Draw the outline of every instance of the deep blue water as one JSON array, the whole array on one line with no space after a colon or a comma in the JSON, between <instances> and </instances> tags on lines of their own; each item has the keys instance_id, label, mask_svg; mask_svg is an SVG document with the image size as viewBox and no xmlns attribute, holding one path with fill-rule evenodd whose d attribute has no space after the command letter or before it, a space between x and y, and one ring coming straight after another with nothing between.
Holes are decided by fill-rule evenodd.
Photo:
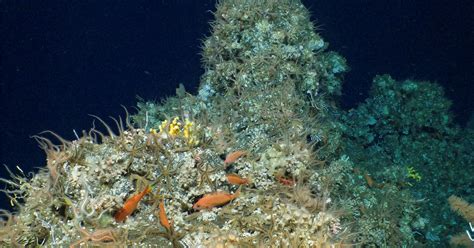
<instances>
[{"instance_id":1,"label":"deep blue water","mask_svg":"<svg viewBox=\"0 0 474 248\"><path fill-rule=\"evenodd\" d=\"M208 23L213 17L209 10L214 10L215 1L208 0L106 1L14 1L0 1L0 102L0 163L13 167L18 164L26 171L45 165L45 156L30 136L49 129L69 139L73 138L73 129L79 131L90 128L92 119L88 114L94 114L102 117L123 115L120 103L131 109L136 103L136 95L148 100L157 99L172 95L179 83L183 83L189 91L195 92L203 71L200 65L200 40L210 33ZM345 77L342 104L343 108L349 108L364 100L374 75L388 73L398 80L409 78L436 81L445 87L447 96L453 101L453 109L457 123L464 124L473 111L474 19L470 15L474 9L470 0L448 1L375 1L320 0L316 1L304 1L320 29L319 33L330 45L329 49L337 51L347 59L351 70ZM0 176L4 176L6 170L0 167Z\"/></svg>"}]
</instances>

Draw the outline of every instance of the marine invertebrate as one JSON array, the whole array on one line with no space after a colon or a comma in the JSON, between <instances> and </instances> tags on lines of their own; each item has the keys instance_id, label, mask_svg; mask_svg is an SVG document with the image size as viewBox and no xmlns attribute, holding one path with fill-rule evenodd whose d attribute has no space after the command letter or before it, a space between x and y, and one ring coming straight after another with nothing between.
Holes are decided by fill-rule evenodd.
<instances>
[{"instance_id":1,"label":"marine invertebrate","mask_svg":"<svg viewBox=\"0 0 474 248\"><path fill-rule=\"evenodd\" d=\"M414 168L410 166L408 167L407 168L407 177L412 179L418 182L421 181L422 177L419 172L414 169Z\"/></svg>"},{"instance_id":2,"label":"marine invertebrate","mask_svg":"<svg viewBox=\"0 0 474 248\"><path fill-rule=\"evenodd\" d=\"M184 145L188 145L190 147L196 146L199 144L200 140L195 123L187 118L182 122L179 117L175 117L172 121L166 120L162 121L159 127L159 132L152 128L150 131L153 134L165 140L169 138L171 139L175 139L179 138L184 140ZM179 146L179 141L174 143Z\"/></svg>"},{"instance_id":3,"label":"marine invertebrate","mask_svg":"<svg viewBox=\"0 0 474 248\"><path fill-rule=\"evenodd\" d=\"M213 180L211 178L212 175L218 171L218 169L214 167L207 162L206 161L198 160L195 165L199 173L199 187L204 187L202 186L208 185L212 188L215 189L216 187Z\"/></svg>"},{"instance_id":4,"label":"marine invertebrate","mask_svg":"<svg viewBox=\"0 0 474 248\"><path fill-rule=\"evenodd\" d=\"M101 117L93 116L95 121L103 125L104 133L94 126L83 137L56 147L41 139L45 146L68 155L76 149L78 159L55 159L60 162L54 165L63 180L58 180L58 190L51 195L52 203L42 202L37 206L33 205L46 182L46 173L35 175L26 205L28 210L20 213L18 220L40 231L22 230L20 244L27 246L41 239L48 246L124 244L128 246L171 245L176 247L186 244L201 246L210 243L255 246L263 245L286 246L293 244L310 247L320 244L330 244L337 239L339 217L309 199L322 196L329 200L328 189L321 186L321 177L313 176L311 182L306 174L317 174L312 146L306 144L307 126L329 125L320 120L317 124L308 124L311 108L305 91L328 91L338 83L336 73L340 73L340 61L334 61L334 56L324 56L324 41L313 31L308 13L300 2L290 0L277 3L271 0L255 1L226 0L219 3L212 36L204 41L205 71L201 81L206 97L196 97L185 93L183 86L177 90L177 97L170 97L164 104L146 104L138 121L144 129L130 125L127 111L125 121L120 118L111 118L117 127L109 126ZM297 185L283 188L274 177L276 173ZM150 190L139 185L152 185L160 189L150 198L145 196ZM240 195L242 185L249 184L247 178L252 178L252 187L245 187L245 195ZM332 82L325 88L320 88L326 78ZM235 150L223 163L221 156ZM229 183L241 185L237 191ZM236 150L248 147L249 151ZM134 211L139 201L139 211ZM241 159L247 153L252 155ZM307 188L300 187L307 182ZM208 211L194 211L204 208ZM133 211L133 218L127 218Z\"/></svg>"},{"instance_id":5,"label":"marine invertebrate","mask_svg":"<svg viewBox=\"0 0 474 248\"><path fill-rule=\"evenodd\" d=\"M45 137L37 135L32 136L38 143L41 149L45 152L47 161L47 167L54 185L56 185L59 178L60 170L60 165L68 160L72 155L63 151L68 149L67 148L71 147L71 142L64 139L59 135L51 131L48 130L39 134L43 134L48 133L58 139L62 143L58 145L54 145L52 141Z\"/></svg>"},{"instance_id":6,"label":"marine invertebrate","mask_svg":"<svg viewBox=\"0 0 474 248\"><path fill-rule=\"evenodd\" d=\"M445 95L440 85L436 83L411 80L396 80L388 75L381 75L374 78L369 96L364 103L342 115L342 150L364 171L370 174L379 181L378 186L384 185L383 189L390 184L396 184L400 190L401 195L406 189L419 199L430 199L430 204L420 204L418 212L423 214L425 218L430 220L430 225L423 229L417 226L416 230L437 246L447 246L449 242L447 238L453 230L447 223L452 223L456 221L455 217L444 214L450 210L446 200L451 193L462 194L467 198L466 188L470 188L471 176L474 172L469 159L463 159L464 155L472 157L471 152L464 152L459 138L463 131L454 125L449 109L452 103ZM440 206L435 210L432 205ZM424 183L415 183L422 179Z\"/></svg>"},{"instance_id":7,"label":"marine invertebrate","mask_svg":"<svg viewBox=\"0 0 474 248\"><path fill-rule=\"evenodd\" d=\"M474 222L474 204L470 204L461 198L454 195L451 195L448 199L448 201L452 210L462 216L465 220L469 222L469 227L471 228L471 232L473 232L471 223ZM468 229L465 233L460 233L453 236L450 240L451 245L459 245L467 247L473 244L474 241Z\"/></svg>"},{"instance_id":8,"label":"marine invertebrate","mask_svg":"<svg viewBox=\"0 0 474 248\"><path fill-rule=\"evenodd\" d=\"M94 245L104 246L105 245L112 245L116 247L122 247L118 244L117 243L117 239L118 233L112 229L106 229L96 230L92 232L87 231L85 228L80 228L79 231L83 237L80 239L72 243L69 247L72 248L79 247L84 243L89 243L89 242Z\"/></svg>"}]
</instances>

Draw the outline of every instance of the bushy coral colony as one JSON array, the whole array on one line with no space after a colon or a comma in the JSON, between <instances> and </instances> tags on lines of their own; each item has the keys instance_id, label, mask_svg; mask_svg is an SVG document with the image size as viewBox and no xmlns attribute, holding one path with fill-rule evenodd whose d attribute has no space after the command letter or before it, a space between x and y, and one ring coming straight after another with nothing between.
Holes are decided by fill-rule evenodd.
<instances>
[{"instance_id":1,"label":"bushy coral colony","mask_svg":"<svg viewBox=\"0 0 474 248\"><path fill-rule=\"evenodd\" d=\"M450 212L447 200L451 195L461 195L470 202L474 201L472 192L473 186L472 174L474 176L473 132L471 128L461 129L453 124L449 108L451 104L444 96L443 90L438 84L408 80L399 83L386 74L375 78L372 87L369 98L355 109L344 114L341 119L344 126L343 142L345 145L344 150L364 173L369 174L373 181L381 185L394 184L404 191L410 192L412 199L418 201L416 205L419 214L423 215L424 226L412 226L411 230L419 241L423 241L434 246L444 245L448 238L454 231L466 227L467 223Z\"/></svg>"},{"instance_id":2,"label":"bushy coral colony","mask_svg":"<svg viewBox=\"0 0 474 248\"><path fill-rule=\"evenodd\" d=\"M449 103L438 84L412 81L397 82L388 76L379 76L374 81L371 96L356 109L345 112L337 107L343 73L348 70L345 59L336 53L326 50L328 45L315 31L305 7L297 0L223 0L218 3L211 35L203 43L202 52L204 71L197 96L190 94L180 85L175 95L162 103L139 101L137 113L113 120L107 123L99 117L95 117L102 127L95 126L70 142L49 131L35 137L47 156L46 166L30 178L12 169L10 179L1 179L17 212L1 211L0 242L1 247L103 247L337 247L356 246L389 247L438 246L446 244L450 236L468 226L449 210L447 199L453 193L472 203L473 148L473 130L456 128L449 113ZM472 222L472 206L454 195L450 200L453 209ZM458 234L452 244L470 244Z\"/></svg>"}]
</instances>

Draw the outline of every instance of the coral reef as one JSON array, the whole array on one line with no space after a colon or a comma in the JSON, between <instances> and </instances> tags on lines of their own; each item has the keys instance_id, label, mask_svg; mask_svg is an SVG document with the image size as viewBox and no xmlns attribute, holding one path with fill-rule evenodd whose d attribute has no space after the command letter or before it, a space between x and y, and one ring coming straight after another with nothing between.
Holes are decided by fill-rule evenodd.
<instances>
[{"instance_id":1,"label":"coral reef","mask_svg":"<svg viewBox=\"0 0 474 248\"><path fill-rule=\"evenodd\" d=\"M130 116L125 108L125 118L112 119L111 125L94 115L101 127L95 126L71 142L50 131L34 136L46 154L46 165L37 174L26 176L20 171L10 171L12 178L0 180L8 186L5 190L16 209L15 214L0 210L0 246L5 247L87 247L91 246L142 247L344 247L348 245L378 247L412 247L418 245L439 245L439 237L453 231L456 218L449 216L450 225L442 225L440 208L433 208L433 204L445 204L446 194L468 195L473 187L463 170L472 171L472 130L465 136L453 125L449 111L450 104L437 84L412 81L397 82L387 75L375 78L370 98L356 109L346 112L337 107L344 72L348 70L345 59L336 53L327 50L328 44L316 33L306 8L297 0L223 0L218 3L210 36L202 43L202 61L204 70L197 95L188 94L182 84L176 91L176 95L161 103L138 101L138 112ZM440 187L447 192L436 196L435 187Z\"/></svg>"},{"instance_id":2,"label":"coral reef","mask_svg":"<svg viewBox=\"0 0 474 248\"><path fill-rule=\"evenodd\" d=\"M95 117L104 127L94 127L77 140L67 141L51 131L36 138L47 155L47 167L31 178L18 177L4 181L11 186L11 199L19 208L14 218L6 215L0 238L1 246L122 246L225 247L286 246L317 247L351 242L348 228L341 224L338 209L332 205L329 190L322 186L328 179L318 176L317 170L326 163L313 152L328 146L330 121L317 117L327 115L328 107L321 104L340 91L341 74L346 68L344 59L333 52L325 52L326 44L315 32L307 11L299 1L263 1L221 1L217 8L212 34L203 44L203 62L206 70L197 96L186 93L183 87L178 88L176 97L172 97L162 104L139 102L140 111L130 119L127 112L125 119L113 119L117 126L113 128L100 118ZM219 200L205 209L197 208L196 202L204 196L232 196L226 200ZM228 174L250 179L249 185L234 186L225 179ZM223 156L238 150L245 150L247 155L229 163L224 163ZM316 131L321 137L311 143L307 143L307 136Z\"/></svg>"},{"instance_id":3,"label":"coral reef","mask_svg":"<svg viewBox=\"0 0 474 248\"><path fill-rule=\"evenodd\" d=\"M330 211L324 211L326 198L313 198L303 184L293 188L279 184L272 175L278 171L290 171L295 177L303 178L304 165L311 160L311 152L305 147L296 147L294 152L286 153L282 147L269 147L259 160L252 158L242 158L232 163L232 170L243 177L252 178L252 185L242 189L242 194L226 206L199 211L193 210L192 206L202 195L218 191L237 191L236 187L226 182L227 169L217 153L212 149L191 140L206 140L198 136L201 126L190 121L183 123L176 118L162 122L160 131L154 130L148 132L130 125L127 129L118 124L119 134L114 134L111 127L106 126L110 133L106 136L96 129L92 129L77 141L62 141L61 145L55 145L47 138L37 137L48 153L49 169L42 171L29 180L22 178L6 181L13 186L18 186L12 199L16 202L21 199L25 201L15 218L9 218L2 230L2 245L35 245L58 246L103 245L126 246L149 245L160 247L172 244L176 246L214 246L220 244L240 246L253 246L266 244L283 245L303 244L313 246L336 240L339 222L336 214ZM152 193L144 196L135 212L123 221L113 217L127 199L149 185L153 186ZM171 220L173 232L161 225L157 205L160 199L166 203L166 216ZM189 126L194 126L193 134L189 135Z\"/></svg>"},{"instance_id":4,"label":"coral reef","mask_svg":"<svg viewBox=\"0 0 474 248\"><path fill-rule=\"evenodd\" d=\"M382 185L396 185L401 191L409 191L418 202L419 214L422 214L427 225L415 228L418 241L435 247L448 245L449 235L460 229L458 216L445 214L450 212L446 199L452 194L458 194L472 201L472 190L473 186L472 175L474 174L473 157L472 129L461 129L453 124L449 109L450 103L444 96L442 88L438 84L411 80L399 82L386 75L375 77L369 97L364 103L342 115L344 152L357 164L360 170L370 175L373 180Z\"/></svg>"}]
</instances>

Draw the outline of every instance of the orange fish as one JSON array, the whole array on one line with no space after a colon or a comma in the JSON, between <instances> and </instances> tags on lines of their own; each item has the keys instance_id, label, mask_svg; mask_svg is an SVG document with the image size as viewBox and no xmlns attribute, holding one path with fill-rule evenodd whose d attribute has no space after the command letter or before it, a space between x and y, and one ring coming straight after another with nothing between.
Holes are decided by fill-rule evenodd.
<instances>
[{"instance_id":1,"label":"orange fish","mask_svg":"<svg viewBox=\"0 0 474 248\"><path fill-rule=\"evenodd\" d=\"M159 204L159 214L160 224L168 230L172 229L171 228L171 226L165 211L164 205L164 201L162 199Z\"/></svg>"},{"instance_id":2,"label":"orange fish","mask_svg":"<svg viewBox=\"0 0 474 248\"><path fill-rule=\"evenodd\" d=\"M125 202L123 206L114 216L114 217L117 222L121 222L123 221L130 215L134 212L138 205L138 204L143 197L147 194L151 192L151 188L152 187L148 186L141 192L136 194L131 197Z\"/></svg>"},{"instance_id":3,"label":"orange fish","mask_svg":"<svg viewBox=\"0 0 474 248\"><path fill-rule=\"evenodd\" d=\"M239 150L228 154L225 159L224 164L228 165L234 162L241 157L247 155L247 152L245 151Z\"/></svg>"},{"instance_id":4,"label":"orange fish","mask_svg":"<svg viewBox=\"0 0 474 248\"><path fill-rule=\"evenodd\" d=\"M250 183L250 180L246 178L243 178L236 174L232 173L227 175L226 176L227 180L230 184L237 185L246 185Z\"/></svg>"},{"instance_id":5,"label":"orange fish","mask_svg":"<svg viewBox=\"0 0 474 248\"><path fill-rule=\"evenodd\" d=\"M215 207L222 206L228 203L236 198L240 195L240 188L239 188L236 193L232 194L226 192L222 192L222 191L210 193L205 195L201 198L193 205L193 209L197 210L204 209L211 209Z\"/></svg>"},{"instance_id":6,"label":"orange fish","mask_svg":"<svg viewBox=\"0 0 474 248\"><path fill-rule=\"evenodd\" d=\"M288 186L294 186L296 184L294 180L292 179L285 178L281 176L278 176L276 177L279 182L283 185Z\"/></svg>"}]
</instances>

